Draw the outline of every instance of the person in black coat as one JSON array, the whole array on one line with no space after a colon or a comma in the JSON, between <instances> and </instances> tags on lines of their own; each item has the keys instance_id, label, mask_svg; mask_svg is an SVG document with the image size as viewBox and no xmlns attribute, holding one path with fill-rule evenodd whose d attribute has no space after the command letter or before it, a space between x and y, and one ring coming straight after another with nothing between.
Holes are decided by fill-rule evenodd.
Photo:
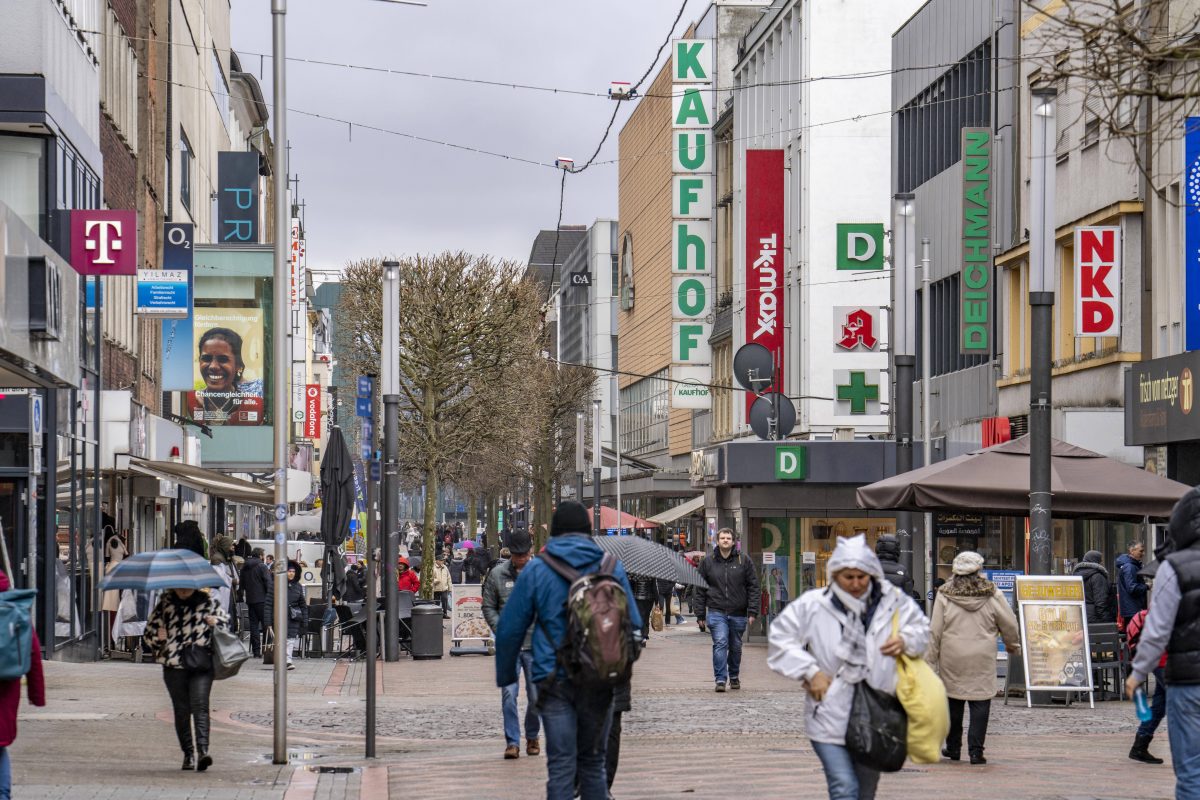
<instances>
[{"instance_id":1,"label":"person in black coat","mask_svg":"<svg viewBox=\"0 0 1200 800\"><path fill-rule=\"evenodd\" d=\"M195 520L183 520L173 528L174 538L172 548L190 550L208 560L207 546L198 524Z\"/></svg>"},{"instance_id":2,"label":"person in black coat","mask_svg":"<svg viewBox=\"0 0 1200 800\"><path fill-rule=\"evenodd\" d=\"M268 624L266 613L266 601L271 594L272 578L269 568L262 561L264 552L262 548L254 548L243 566L241 577L240 588L243 594L247 608L251 650L255 657L261 657L262 634Z\"/></svg>"},{"instance_id":3,"label":"person in black coat","mask_svg":"<svg viewBox=\"0 0 1200 800\"><path fill-rule=\"evenodd\" d=\"M898 587L909 597L917 597L914 593L914 582L912 576L908 574L900 563L900 549L898 540L895 536L883 535L878 538L875 550L884 572L884 576L889 582Z\"/></svg>"},{"instance_id":4,"label":"person in black coat","mask_svg":"<svg viewBox=\"0 0 1200 800\"><path fill-rule=\"evenodd\" d=\"M361 603L365 601L366 593L366 581L364 568L361 563L354 563L346 572L346 585L342 600L347 603Z\"/></svg>"},{"instance_id":5,"label":"person in black coat","mask_svg":"<svg viewBox=\"0 0 1200 800\"><path fill-rule=\"evenodd\" d=\"M659 596L657 579L630 573L629 577L634 599L642 619L641 635L643 641L647 641L650 625L651 612Z\"/></svg>"},{"instance_id":6,"label":"person in black coat","mask_svg":"<svg viewBox=\"0 0 1200 800\"><path fill-rule=\"evenodd\" d=\"M1074 568L1073 574L1081 577L1083 581L1087 619L1088 624L1116 622L1115 596L1107 569L1103 564L1103 554L1095 550L1089 550Z\"/></svg>"},{"instance_id":7,"label":"person in black coat","mask_svg":"<svg viewBox=\"0 0 1200 800\"><path fill-rule=\"evenodd\" d=\"M293 653L307 627L309 614L303 586L300 581L301 575L300 565L295 560L288 560L287 565L288 584L287 589L287 626L286 647L287 669L294 670ZM274 591L267 594L266 611L269 619L274 621ZM280 638L276 630L276 639Z\"/></svg>"}]
</instances>

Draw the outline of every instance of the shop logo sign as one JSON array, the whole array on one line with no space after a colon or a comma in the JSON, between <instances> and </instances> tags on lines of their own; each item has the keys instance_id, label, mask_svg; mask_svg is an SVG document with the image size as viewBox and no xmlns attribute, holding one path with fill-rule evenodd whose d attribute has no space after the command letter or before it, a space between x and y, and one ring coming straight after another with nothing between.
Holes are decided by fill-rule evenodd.
<instances>
[{"instance_id":1,"label":"shop logo sign","mask_svg":"<svg viewBox=\"0 0 1200 800\"><path fill-rule=\"evenodd\" d=\"M128 210L109 211L101 210L72 210L70 219L71 241L71 265L79 274L91 276L110 275L137 275L137 220L136 211Z\"/></svg>"},{"instance_id":2,"label":"shop logo sign","mask_svg":"<svg viewBox=\"0 0 1200 800\"><path fill-rule=\"evenodd\" d=\"M1075 333L1077 337L1118 336L1120 329L1120 278L1121 230L1119 226L1076 227L1074 234L1075 272L1074 288L1075 294Z\"/></svg>"},{"instance_id":3,"label":"shop logo sign","mask_svg":"<svg viewBox=\"0 0 1200 800\"><path fill-rule=\"evenodd\" d=\"M837 223L837 252L836 269L841 270L878 270L884 267L884 223Z\"/></svg>"},{"instance_id":4,"label":"shop logo sign","mask_svg":"<svg viewBox=\"0 0 1200 800\"><path fill-rule=\"evenodd\" d=\"M1191 370L1186 367L1182 369L1180 377L1180 409L1184 415L1190 414L1193 406L1194 394L1194 385L1193 376Z\"/></svg>"},{"instance_id":5,"label":"shop logo sign","mask_svg":"<svg viewBox=\"0 0 1200 800\"><path fill-rule=\"evenodd\" d=\"M878 313L878 308L843 308L835 308L835 319L844 319L840 326L840 332L835 331L835 344L840 350L847 351L859 350L876 351L880 342L874 332L875 326L875 319Z\"/></svg>"},{"instance_id":6,"label":"shop logo sign","mask_svg":"<svg viewBox=\"0 0 1200 800\"><path fill-rule=\"evenodd\" d=\"M775 478L779 480L804 480L807 476L807 468L806 447L798 445L776 445L774 456L774 466Z\"/></svg>"}]
</instances>

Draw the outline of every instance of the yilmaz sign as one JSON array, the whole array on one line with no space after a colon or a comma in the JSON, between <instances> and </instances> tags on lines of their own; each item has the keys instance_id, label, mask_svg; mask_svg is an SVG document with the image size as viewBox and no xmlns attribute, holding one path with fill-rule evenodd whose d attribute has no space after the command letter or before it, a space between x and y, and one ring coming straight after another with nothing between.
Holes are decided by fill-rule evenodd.
<instances>
[{"instance_id":1,"label":"yilmaz sign","mask_svg":"<svg viewBox=\"0 0 1200 800\"><path fill-rule=\"evenodd\" d=\"M960 287L960 351L971 356L990 353L993 312L991 210L991 131L987 128L962 128L963 201L962 208L962 267Z\"/></svg>"}]
</instances>

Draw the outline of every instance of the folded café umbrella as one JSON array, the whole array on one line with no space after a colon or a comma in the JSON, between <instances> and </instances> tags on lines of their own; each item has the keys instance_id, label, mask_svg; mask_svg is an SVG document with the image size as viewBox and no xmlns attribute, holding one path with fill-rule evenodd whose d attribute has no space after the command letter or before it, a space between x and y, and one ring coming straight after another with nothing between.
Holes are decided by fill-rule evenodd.
<instances>
[{"instance_id":1,"label":"folded caf\u00e9 umbrella","mask_svg":"<svg viewBox=\"0 0 1200 800\"><path fill-rule=\"evenodd\" d=\"M224 580L206 559L190 550L176 549L168 549L140 553L122 560L101 580L101 590L122 590L127 589L143 591L182 588L196 589L223 586Z\"/></svg>"},{"instance_id":2,"label":"folded caf\u00e9 umbrella","mask_svg":"<svg viewBox=\"0 0 1200 800\"><path fill-rule=\"evenodd\" d=\"M1030 472L1029 435L1011 441L907 472L858 488L857 501L859 508L919 511L968 511L996 515L1027 516L1029 512ZM1065 442L1051 439L1051 486L1053 515L1059 518L1108 519L1137 521L1146 517L1166 519L1175 504L1191 487Z\"/></svg>"},{"instance_id":3,"label":"folded caf\u00e9 umbrella","mask_svg":"<svg viewBox=\"0 0 1200 800\"><path fill-rule=\"evenodd\" d=\"M672 581L707 588L707 584L696 568L686 559L668 548L638 536L593 536L593 541L603 550L617 557L622 563L627 572L647 577Z\"/></svg>"},{"instance_id":4,"label":"folded caf\u00e9 umbrella","mask_svg":"<svg viewBox=\"0 0 1200 800\"><path fill-rule=\"evenodd\" d=\"M345 588L345 569L337 548L350 536L350 521L355 509L354 478L353 460L340 426L332 426L323 455L320 471L320 481L322 505L320 524L320 532L325 545L325 568L322 572L323 595L326 594L327 573L332 566L332 590L340 594Z\"/></svg>"}]
</instances>

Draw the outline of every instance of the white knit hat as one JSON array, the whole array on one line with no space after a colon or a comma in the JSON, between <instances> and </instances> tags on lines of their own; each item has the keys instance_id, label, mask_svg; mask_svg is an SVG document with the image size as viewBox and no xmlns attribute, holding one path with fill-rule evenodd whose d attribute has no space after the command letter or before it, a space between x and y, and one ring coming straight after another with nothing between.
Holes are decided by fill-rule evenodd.
<instances>
[{"instance_id":1,"label":"white knit hat","mask_svg":"<svg viewBox=\"0 0 1200 800\"><path fill-rule=\"evenodd\" d=\"M968 575L976 573L980 570L984 563L984 559L980 554L970 551L965 551L958 554L953 561L952 566L953 575Z\"/></svg>"},{"instance_id":2,"label":"white knit hat","mask_svg":"<svg viewBox=\"0 0 1200 800\"><path fill-rule=\"evenodd\" d=\"M832 581L835 574L844 569L858 569L878 579L883 579L883 569L876 555L867 543L865 534L859 534L852 537L838 537L834 551L827 563L827 574L828 580Z\"/></svg>"}]
</instances>

